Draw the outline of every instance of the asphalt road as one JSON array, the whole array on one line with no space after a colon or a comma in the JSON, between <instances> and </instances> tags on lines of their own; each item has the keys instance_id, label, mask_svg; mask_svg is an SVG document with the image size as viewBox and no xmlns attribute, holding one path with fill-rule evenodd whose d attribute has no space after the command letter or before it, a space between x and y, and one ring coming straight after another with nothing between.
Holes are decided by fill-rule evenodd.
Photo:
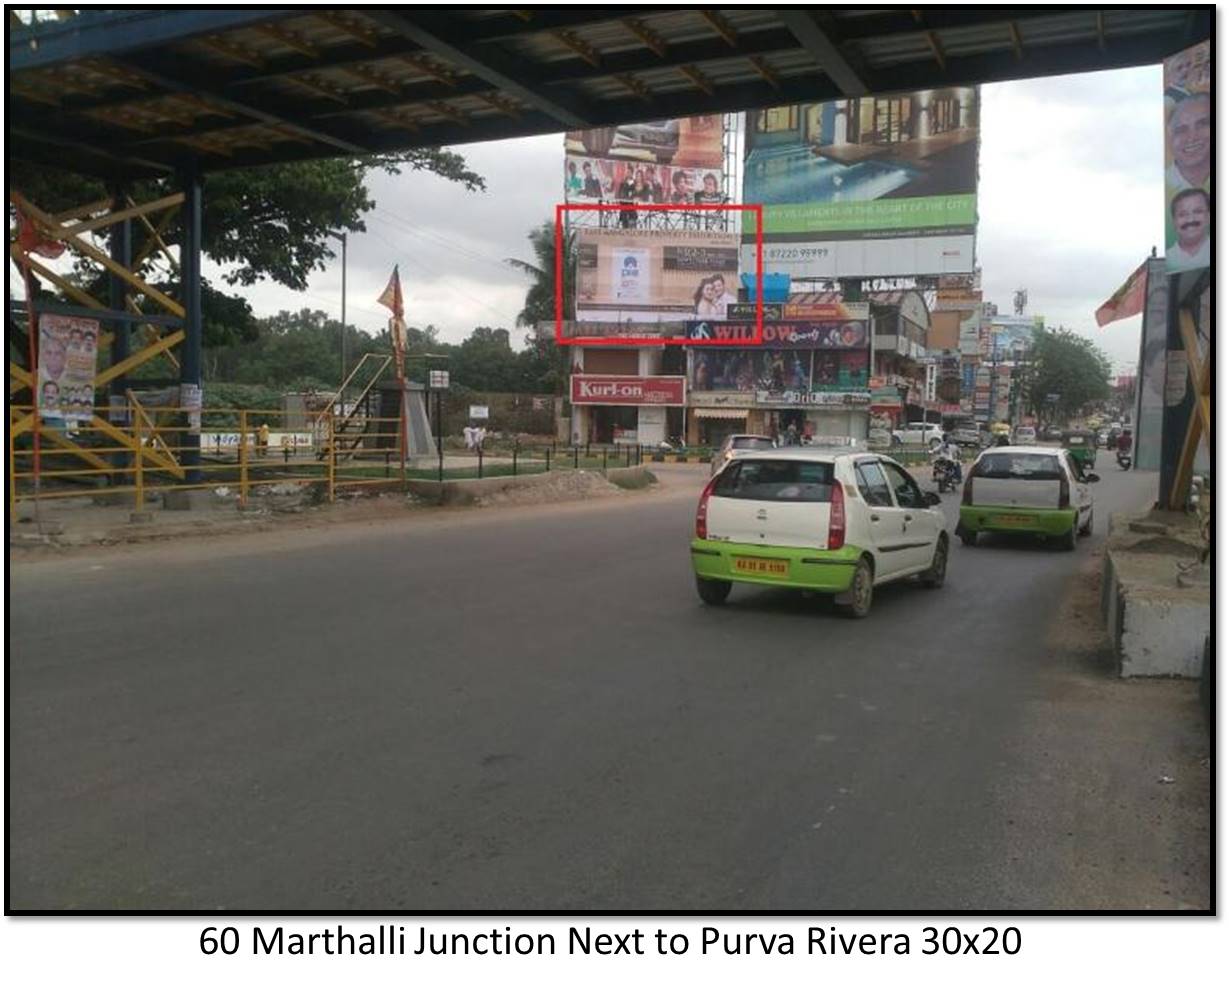
<instances>
[{"instance_id":1,"label":"asphalt road","mask_svg":"<svg viewBox=\"0 0 1229 990\"><path fill-rule=\"evenodd\" d=\"M945 589L880 588L869 620L841 619L825 601L738 588L724 609L702 607L691 585L687 546L701 473L673 468L668 490L564 507L454 512L376 525L151 547L14 566L10 573L10 908L443 910L994 909L1066 906L1175 906L1198 896L1169 882L1178 836L1162 822L1150 847L1121 854L1159 860L1141 883L1169 886L1137 893L1121 867L1074 869L1105 846L1103 830L1134 823L1148 795L1123 784L1133 715L1080 722L1079 737L1058 731L1073 715L1068 680L1104 684L1107 676L1051 634L1113 511L1143 507L1155 490L1155 475L1118 472L1103 452L1095 534L1074 553L1010 541L968 550L955 541ZM943 498L953 521L958 496Z\"/></svg>"}]
</instances>

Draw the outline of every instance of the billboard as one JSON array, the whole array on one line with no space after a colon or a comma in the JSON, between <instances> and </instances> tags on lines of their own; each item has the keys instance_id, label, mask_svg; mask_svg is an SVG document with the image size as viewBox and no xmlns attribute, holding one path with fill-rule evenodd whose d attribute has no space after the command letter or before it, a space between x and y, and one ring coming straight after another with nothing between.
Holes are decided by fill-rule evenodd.
<instances>
[{"instance_id":1,"label":"billboard","mask_svg":"<svg viewBox=\"0 0 1229 990\"><path fill-rule=\"evenodd\" d=\"M849 320L828 322L765 322L761 346L794 349L865 349L868 345L867 320ZM755 343L755 324L747 322L711 321L688 321L686 334L689 340L707 344L729 344L745 346Z\"/></svg>"},{"instance_id":2,"label":"billboard","mask_svg":"<svg viewBox=\"0 0 1229 990\"><path fill-rule=\"evenodd\" d=\"M723 122L721 115L707 115L688 118L676 118L569 132L565 136L565 199L570 202L679 203L720 203L725 201Z\"/></svg>"},{"instance_id":3,"label":"billboard","mask_svg":"<svg viewBox=\"0 0 1229 990\"><path fill-rule=\"evenodd\" d=\"M868 392L870 354L865 350L832 352L769 348L760 350L698 349L692 354L690 388L697 392L728 392L763 393L768 396L795 394Z\"/></svg>"},{"instance_id":4,"label":"billboard","mask_svg":"<svg viewBox=\"0 0 1229 990\"><path fill-rule=\"evenodd\" d=\"M747 114L743 199L764 205L764 261L766 271L816 278L971 273L974 268L973 244L977 218L979 95L976 87L955 87L882 97L863 97L773 108Z\"/></svg>"},{"instance_id":5,"label":"billboard","mask_svg":"<svg viewBox=\"0 0 1229 990\"><path fill-rule=\"evenodd\" d=\"M1165 178L1166 268L1171 273L1207 268L1210 264L1211 242L1212 125L1210 40L1163 60L1165 122Z\"/></svg>"},{"instance_id":6,"label":"billboard","mask_svg":"<svg viewBox=\"0 0 1229 990\"><path fill-rule=\"evenodd\" d=\"M577 231L576 313L579 321L615 322L665 322L704 318L724 319L730 304L737 302L738 268L738 234L718 231L612 228L582 228Z\"/></svg>"}]
</instances>

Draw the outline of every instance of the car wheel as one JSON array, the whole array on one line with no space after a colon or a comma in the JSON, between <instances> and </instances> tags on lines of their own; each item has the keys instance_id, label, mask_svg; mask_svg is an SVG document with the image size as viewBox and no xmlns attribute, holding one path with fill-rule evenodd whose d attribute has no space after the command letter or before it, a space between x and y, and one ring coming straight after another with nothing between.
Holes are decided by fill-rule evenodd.
<instances>
[{"instance_id":1,"label":"car wheel","mask_svg":"<svg viewBox=\"0 0 1229 990\"><path fill-rule=\"evenodd\" d=\"M942 440L939 438L932 438L929 442L929 449L932 451L937 450L942 444Z\"/></svg>"},{"instance_id":2,"label":"car wheel","mask_svg":"<svg viewBox=\"0 0 1229 990\"><path fill-rule=\"evenodd\" d=\"M1093 524L1094 518L1092 509L1090 509L1086 522L1083 527L1079 530L1079 535L1084 536L1091 536L1093 529Z\"/></svg>"},{"instance_id":3,"label":"car wheel","mask_svg":"<svg viewBox=\"0 0 1229 990\"><path fill-rule=\"evenodd\" d=\"M941 534L937 542L931 566L920 575L922 583L926 588L935 589L942 587L945 581L948 553L948 540L946 534Z\"/></svg>"},{"instance_id":4,"label":"car wheel","mask_svg":"<svg viewBox=\"0 0 1229 990\"><path fill-rule=\"evenodd\" d=\"M977 531L970 531L962 529L958 534L964 546L969 547L976 547L978 544L978 537L979 535Z\"/></svg>"},{"instance_id":5,"label":"car wheel","mask_svg":"<svg viewBox=\"0 0 1229 990\"><path fill-rule=\"evenodd\" d=\"M708 579L697 577L696 582L697 591L702 601L708 605L719 606L725 603L732 589L732 582L720 580Z\"/></svg>"},{"instance_id":6,"label":"car wheel","mask_svg":"<svg viewBox=\"0 0 1229 990\"><path fill-rule=\"evenodd\" d=\"M873 573L871 564L863 557L856 565L855 570L847 596L848 600L840 603L838 607L843 614L851 618L863 618L869 613L873 598Z\"/></svg>"},{"instance_id":7,"label":"car wheel","mask_svg":"<svg viewBox=\"0 0 1229 990\"><path fill-rule=\"evenodd\" d=\"M893 435L891 438L891 446L900 446L903 442L900 436Z\"/></svg>"},{"instance_id":8,"label":"car wheel","mask_svg":"<svg viewBox=\"0 0 1229 990\"><path fill-rule=\"evenodd\" d=\"M1060 545L1064 551L1072 551L1076 549L1078 534L1079 522L1078 524L1078 513L1077 517L1074 521L1070 529L1061 539Z\"/></svg>"}]
</instances>

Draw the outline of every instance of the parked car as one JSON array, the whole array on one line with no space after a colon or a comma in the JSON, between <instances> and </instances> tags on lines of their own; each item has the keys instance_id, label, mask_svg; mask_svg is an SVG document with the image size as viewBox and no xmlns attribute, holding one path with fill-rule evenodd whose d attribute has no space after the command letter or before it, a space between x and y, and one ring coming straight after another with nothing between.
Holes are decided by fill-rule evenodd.
<instances>
[{"instance_id":1,"label":"parked car","mask_svg":"<svg viewBox=\"0 0 1229 990\"><path fill-rule=\"evenodd\" d=\"M1012 438L1014 444L1019 445L1029 445L1035 443L1036 439L1036 431L1034 427L1024 426L1015 427Z\"/></svg>"},{"instance_id":2,"label":"parked car","mask_svg":"<svg viewBox=\"0 0 1229 990\"><path fill-rule=\"evenodd\" d=\"M949 542L938 494L922 492L910 474L893 459L873 454L808 448L748 452L731 459L710 481L698 503L691 554L698 595L707 605L723 605L735 582L832 593L846 615L860 618L868 614L876 585L917 575L925 586L937 589L945 580Z\"/></svg>"},{"instance_id":3,"label":"parked car","mask_svg":"<svg viewBox=\"0 0 1229 990\"><path fill-rule=\"evenodd\" d=\"M1096 474L1084 472L1069 451L1025 446L996 447L983 452L968 472L964 487L957 534L966 546L975 546L981 532L1031 533L1060 540L1066 549L1075 549L1077 536L1090 534L1093 523L1093 499L1089 485L1100 480Z\"/></svg>"},{"instance_id":4,"label":"parked car","mask_svg":"<svg viewBox=\"0 0 1229 990\"><path fill-rule=\"evenodd\" d=\"M981 448L988 444L988 436L976 426L956 426L948 434L958 446L964 447Z\"/></svg>"},{"instance_id":5,"label":"parked car","mask_svg":"<svg viewBox=\"0 0 1229 990\"><path fill-rule=\"evenodd\" d=\"M910 445L923 445L933 449L942 444L943 430L937 423L913 422L905 425L892 432L892 440L893 444Z\"/></svg>"},{"instance_id":6,"label":"parked car","mask_svg":"<svg viewBox=\"0 0 1229 990\"><path fill-rule=\"evenodd\" d=\"M1043 436L1046 441L1058 441L1062 439L1063 435L1063 430L1057 426L1050 426L1045 429Z\"/></svg>"},{"instance_id":7,"label":"parked car","mask_svg":"<svg viewBox=\"0 0 1229 990\"><path fill-rule=\"evenodd\" d=\"M1096 446L1101 447L1108 448L1109 444L1109 431L1105 429L1100 429L1096 435Z\"/></svg>"},{"instance_id":8,"label":"parked car","mask_svg":"<svg viewBox=\"0 0 1229 990\"><path fill-rule=\"evenodd\" d=\"M730 460L735 456L735 451L752 450L770 450L775 448L776 444L772 437L762 435L734 434L726 437L713 454L710 473L714 474Z\"/></svg>"}]
</instances>

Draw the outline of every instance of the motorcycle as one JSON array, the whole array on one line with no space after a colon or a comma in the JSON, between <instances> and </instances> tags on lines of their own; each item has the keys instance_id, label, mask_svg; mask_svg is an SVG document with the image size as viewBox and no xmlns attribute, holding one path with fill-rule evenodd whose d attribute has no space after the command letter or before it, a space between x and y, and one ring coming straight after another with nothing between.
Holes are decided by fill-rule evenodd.
<instances>
[{"instance_id":1,"label":"motorcycle","mask_svg":"<svg viewBox=\"0 0 1229 990\"><path fill-rule=\"evenodd\" d=\"M958 466L953 461L940 457L933 462L933 469L932 478L937 487L940 494L949 491L954 491L959 487Z\"/></svg>"},{"instance_id":2,"label":"motorcycle","mask_svg":"<svg viewBox=\"0 0 1229 990\"><path fill-rule=\"evenodd\" d=\"M1130 452L1121 450L1117 452L1116 458L1118 464L1123 470L1127 470L1131 468L1132 461Z\"/></svg>"}]
</instances>

